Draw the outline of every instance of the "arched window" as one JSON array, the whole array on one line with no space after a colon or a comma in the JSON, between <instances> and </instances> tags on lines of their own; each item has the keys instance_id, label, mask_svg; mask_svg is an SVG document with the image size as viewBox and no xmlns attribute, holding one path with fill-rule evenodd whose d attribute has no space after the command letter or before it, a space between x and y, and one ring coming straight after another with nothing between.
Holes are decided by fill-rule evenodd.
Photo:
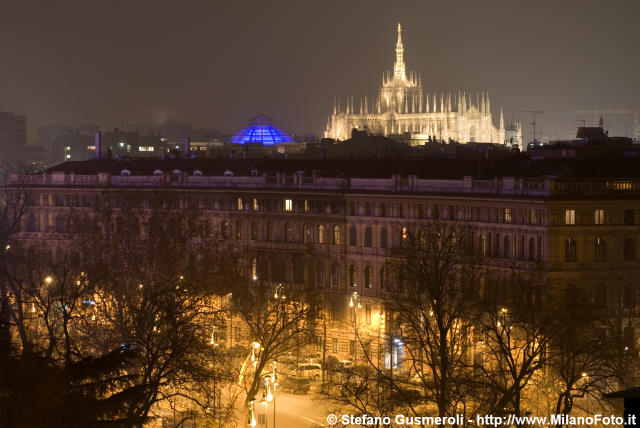
<instances>
[{"instance_id":1,"label":"arched window","mask_svg":"<svg viewBox=\"0 0 640 428\"><path fill-rule=\"evenodd\" d=\"M506 258L511 258L511 253L510 236L506 235L505 234L503 241L503 257Z\"/></svg>"},{"instance_id":2,"label":"arched window","mask_svg":"<svg viewBox=\"0 0 640 428\"><path fill-rule=\"evenodd\" d=\"M594 242L595 250L595 261L606 261L607 257L606 241L603 239L599 237L597 237Z\"/></svg>"},{"instance_id":3,"label":"arched window","mask_svg":"<svg viewBox=\"0 0 640 428\"><path fill-rule=\"evenodd\" d=\"M322 225L318 225L317 227L318 239L318 243L322 244L325 242L324 235L324 226Z\"/></svg>"},{"instance_id":4,"label":"arched window","mask_svg":"<svg viewBox=\"0 0 640 428\"><path fill-rule=\"evenodd\" d=\"M528 258L531 261L535 261L536 256L535 247L535 241L533 237L529 239Z\"/></svg>"},{"instance_id":5,"label":"arched window","mask_svg":"<svg viewBox=\"0 0 640 428\"><path fill-rule=\"evenodd\" d=\"M228 221L224 220L221 223L220 231L220 235L223 240L224 240L228 239L229 235L229 225Z\"/></svg>"},{"instance_id":6,"label":"arched window","mask_svg":"<svg viewBox=\"0 0 640 428\"><path fill-rule=\"evenodd\" d=\"M385 280L385 268L386 267L382 266L379 271L379 286L380 290L384 290L386 281Z\"/></svg>"},{"instance_id":7,"label":"arched window","mask_svg":"<svg viewBox=\"0 0 640 428\"><path fill-rule=\"evenodd\" d=\"M293 228L291 224L287 223L285 223L284 228L284 238L285 242L291 242L293 237Z\"/></svg>"},{"instance_id":8,"label":"arched window","mask_svg":"<svg viewBox=\"0 0 640 428\"><path fill-rule=\"evenodd\" d=\"M635 250L636 244L634 239L632 238L626 238L625 240L624 238L623 249L623 260L626 261L634 261L635 259Z\"/></svg>"},{"instance_id":9,"label":"arched window","mask_svg":"<svg viewBox=\"0 0 640 428\"><path fill-rule=\"evenodd\" d=\"M357 286L357 270L356 266L352 264L349 269L349 284L352 288Z\"/></svg>"},{"instance_id":10,"label":"arched window","mask_svg":"<svg viewBox=\"0 0 640 428\"><path fill-rule=\"evenodd\" d=\"M352 246L357 246L357 232L355 226L351 226L349 230L349 245Z\"/></svg>"},{"instance_id":11,"label":"arched window","mask_svg":"<svg viewBox=\"0 0 640 428\"><path fill-rule=\"evenodd\" d=\"M338 262L334 261L332 265L332 272L331 283L332 287L339 287L340 283L340 267Z\"/></svg>"},{"instance_id":12,"label":"arched window","mask_svg":"<svg viewBox=\"0 0 640 428\"><path fill-rule=\"evenodd\" d=\"M573 262L577 261L577 245L575 239L571 238L567 238L565 242L565 261L568 262Z\"/></svg>"},{"instance_id":13,"label":"arched window","mask_svg":"<svg viewBox=\"0 0 640 428\"><path fill-rule=\"evenodd\" d=\"M257 225L255 221L252 221L251 224L251 240L257 240Z\"/></svg>"},{"instance_id":14,"label":"arched window","mask_svg":"<svg viewBox=\"0 0 640 428\"><path fill-rule=\"evenodd\" d=\"M387 248L388 246L388 235L387 228L383 227L380 230L380 248Z\"/></svg>"},{"instance_id":15,"label":"arched window","mask_svg":"<svg viewBox=\"0 0 640 428\"><path fill-rule=\"evenodd\" d=\"M372 285L371 280L371 268L368 264L365 268L364 273L364 287L367 288L371 288Z\"/></svg>"},{"instance_id":16,"label":"arched window","mask_svg":"<svg viewBox=\"0 0 640 428\"><path fill-rule=\"evenodd\" d=\"M334 225L333 228L333 238L332 243L335 245L340 245L341 241L340 227L338 225Z\"/></svg>"},{"instance_id":17,"label":"arched window","mask_svg":"<svg viewBox=\"0 0 640 428\"><path fill-rule=\"evenodd\" d=\"M372 247L373 245L373 243L372 228L369 226L365 228L364 245L366 247Z\"/></svg>"}]
</instances>

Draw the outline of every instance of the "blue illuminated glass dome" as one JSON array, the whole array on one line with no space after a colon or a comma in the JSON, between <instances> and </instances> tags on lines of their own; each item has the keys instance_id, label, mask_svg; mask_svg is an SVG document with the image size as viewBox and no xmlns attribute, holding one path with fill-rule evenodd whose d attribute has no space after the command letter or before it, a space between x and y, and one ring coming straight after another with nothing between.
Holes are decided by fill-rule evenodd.
<instances>
[{"instance_id":1,"label":"blue illuminated glass dome","mask_svg":"<svg viewBox=\"0 0 640 428\"><path fill-rule=\"evenodd\" d=\"M231 143L235 144L258 143L265 145L272 145L285 142L293 142L293 139L281 129L273 125L271 119L265 116L261 115L251 119L249 127L244 128L235 134L231 139Z\"/></svg>"}]
</instances>

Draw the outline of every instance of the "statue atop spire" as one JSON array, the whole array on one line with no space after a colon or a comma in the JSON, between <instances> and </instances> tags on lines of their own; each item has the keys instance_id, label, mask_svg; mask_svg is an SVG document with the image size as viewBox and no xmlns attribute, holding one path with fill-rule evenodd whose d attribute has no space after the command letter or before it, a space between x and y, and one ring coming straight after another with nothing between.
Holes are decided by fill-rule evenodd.
<instances>
[{"instance_id":1,"label":"statue atop spire","mask_svg":"<svg viewBox=\"0 0 640 428\"><path fill-rule=\"evenodd\" d=\"M405 65L403 58L404 49L403 46L401 34L402 28L400 23L398 23L398 36L396 48L396 60L394 66L394 77L402 80L406 80Z\"/></svg>"}]
</instances>

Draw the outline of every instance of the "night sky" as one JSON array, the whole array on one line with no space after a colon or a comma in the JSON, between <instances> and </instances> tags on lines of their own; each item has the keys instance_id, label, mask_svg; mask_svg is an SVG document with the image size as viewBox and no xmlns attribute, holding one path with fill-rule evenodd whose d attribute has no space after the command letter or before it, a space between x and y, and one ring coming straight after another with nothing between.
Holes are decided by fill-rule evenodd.
<instances>
[{"instance_id":1,"label":"night sky","mask_svg":"<svg viewBox=\"0 0 640 428\"><path fill-rule=\"evenodd\" d=\"M108 130L124 121L156 125L168 119L232 133L251 117L264 112L288 132L321 134L335 95L375 96L384 70L393 69L397 21L402 23L407 69L421 72L426 91L490 91L494 116L502 105L507 122L512 115L523 122L525 140L530 140L530 117L521 110L545 110L538 122L543 135L550 137L575 135L576 118L593 122L593 115L572 115L573 110L616 109L640 110L639 1L371 1L200 1L0 0L0 111L12 111L29 116L29 142L35 142L37 126L55 123L72 125L97 124ZM631 134L633 114L604 116L612 134Z\"/></svg>"}]
</instances>

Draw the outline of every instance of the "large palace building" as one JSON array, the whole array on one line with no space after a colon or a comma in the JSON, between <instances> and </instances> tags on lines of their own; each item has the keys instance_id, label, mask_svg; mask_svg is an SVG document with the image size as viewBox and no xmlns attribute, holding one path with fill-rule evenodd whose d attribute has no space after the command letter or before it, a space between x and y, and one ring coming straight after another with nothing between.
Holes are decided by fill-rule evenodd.
<instances>
[{"instance_id":1,"label":"large palace building","mask_svg":"<svg viewBox=\"0 0 640 428\"><path fill-rule=\"evenodd\" d=\"M260 281L306 290L314 289L326 297L329 316L325 344L328 355L354 359L354 332L348 328L351 300L356 292L361 304L356 313L358 325L380 328L385 297L397 279L389 266L395 248L401 247L408 231L436 222L467 225L473 229L475 248L484 269L533 271L542 268L548 280L566 287L576 284L585 290L585 300L597 299L624 323L626 340L635 341L635 321L640 311L640 299L636 299L639 255L636 250L640 234L640 180L636 178L601 178L605 176L637 177L637 161L631 159L614 163L599 158L597 167L570 160L563 163L528 161L513 168L513 159L482 174L462 160L381 161L369 160L326 161L191 159L147 159L130 161L102 160L64 163L37 175L10 174L8 183L26 186L31 195L20 238L39 244L60 245L64 244L66 220L72 211L92 210L101 199L113 195L163 191L176 196L185 209L195 207L213 231L231 246L242 249L252 270L255 262ZM388 364L401 360L402 349L394 349L384 356ZM250 342L251 338L238 329L226 337ZM509 168L521 176L505 176Z\"/></svg>"},{"instance_id":2,"label":"large palace building","mask_svg":"<svg viewBox=\"0 0 640 428\"><path fill-rule=\"evenodd\" d=\"M512 145L522 149L522 134L521 125L512 123L506 128L501 110L498 128L494 126L489 95L484 93L475 97L463 92L453 95L440 93L424 94L421 76L413 72L407 73L403 57L404 51L401 34L401 25L398 23L398 35L393 75L388 72L384 74L378 97L371 99L365 97L359 101L359 108L357 112L353 97L347 98L345 107L341 101L334 100L333 112L329 117L324 136L338 140L345 140L350 137L352 129L366 130L373 134L394 135L410 133L412 144L421 144L429 140L434 141L483 142Z\"/></svg>"}]
</instances>

